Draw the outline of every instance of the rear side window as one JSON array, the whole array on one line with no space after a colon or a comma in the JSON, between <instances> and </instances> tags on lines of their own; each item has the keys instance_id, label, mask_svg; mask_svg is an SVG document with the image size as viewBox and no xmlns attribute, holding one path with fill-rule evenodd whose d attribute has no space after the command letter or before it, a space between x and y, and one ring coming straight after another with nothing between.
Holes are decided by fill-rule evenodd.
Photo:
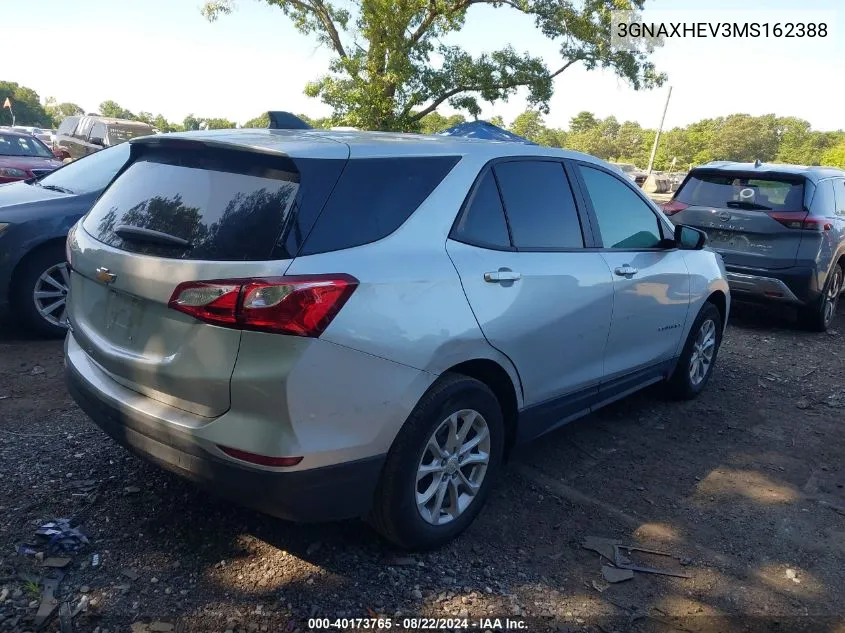
<instances>
[{"instance_id":1,"label":"rear side window","mask_svg":"<svg viewBox=\"0 0 845 633\"><path fill-rule=\"evenodd\" d=\"M269 258L300 197L300 175L292 161L286 160L277 167L257 166L244 173L227 170L224 164L193 156L161 157L150 155L131 164L104 193L82 223L85 230L100 241L125 251L170 258L227 261L261 260ZM170 245L121 237L121 226L160 232L190 242L188 247Z\"/></svg>"},{"instance_id":2,"label":"rear side window","mask_svg":"<svg viewBox=\"0 0 845 633\"><path fill-rule=\"evenodd\" d=\"M562 162L526 160L524 161L506 162L495 165L494 170L500 189L514 245L518 249L539 249L582 248L584 244L580 223L572 192Z\"/></svg>"},{"instance_id":3,"label":"rear side window","mask_svg":"<svg viewBox=\"0 0 845 633\"><path fill-rule=\"evenodd\" d=\"M405 222L441 182L458 161L459 157L410 157L400 158L350 159L345 167L300 254L307 255L339 250L371 243L389 235Z\"/></svg>"},{"instance_id":4,"label":"rear side window","mask_svg":"<svg viewBox=\"0 0 845 633\"><path fill-rule=\"evenodd\" d=\"M701 172L692 174L676 195L674 199L689 205L764 211L802 211L805 202L803 178L763 175L759 176L743 173Z\"/></svg>"},{"instance_id":5,"label":"rear side window","mask_svg":"<svg viewBox=\"0 0 845 633\"><path fill-rule=\"evenodd\" d=\"M477 246L498 249L510 249L510 240L501 200L493 173L488 169L484 173L470 195L464 210L458 220L452 233L454 239Z\"/></svg>"},{"instance_id":6,"label":"rear side window","mask_svg":"<svg viewBox=\"0 0 845 633\"><path fill-rule=\"evenodd\" d=\"M62 135L72 135L75 129L79 119L79 117L71 116L73 117L67 117L61 122L57 131L57 134Z\"/></svg>"}]
</instances>

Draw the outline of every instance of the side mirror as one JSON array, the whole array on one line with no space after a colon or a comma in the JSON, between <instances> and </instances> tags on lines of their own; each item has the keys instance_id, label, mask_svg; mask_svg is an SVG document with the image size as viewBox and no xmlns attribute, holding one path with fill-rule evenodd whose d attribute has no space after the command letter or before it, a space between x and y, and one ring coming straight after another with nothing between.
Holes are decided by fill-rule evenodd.
<instances>
[{"instance_id":1,"label":"side mirror","mask_svg":"<svg viewBox=\"0 0 845 633\"><path fill-rule=\"evenodd\" d=\"M61 148L54 148L53 151L53 156L60 160L64 160L70 158L70 154L67 149Z\"/></svg>"},{"instance_id":2,"label":"side mirror","mask_svg":"<svg viewBox=\"0 0 845 633\"><path fill-rule=\"evenodd\" d=\"M90 138L89 141L91 144L103 147L104 145L104 140L101 138Z\"/></svg>"},{"instance_id":3,"label":"side mirror","mask_svg":"<svg viewBox=\"0 0 845 633\"><path fill-rule=\"evenodd\" d=\"M683 250L700 250L704 248L707 240L707 236L705 232L695 228L683 225L676 225L674 232L675 242L677 247Z\"/></svg>"}]
</instances>

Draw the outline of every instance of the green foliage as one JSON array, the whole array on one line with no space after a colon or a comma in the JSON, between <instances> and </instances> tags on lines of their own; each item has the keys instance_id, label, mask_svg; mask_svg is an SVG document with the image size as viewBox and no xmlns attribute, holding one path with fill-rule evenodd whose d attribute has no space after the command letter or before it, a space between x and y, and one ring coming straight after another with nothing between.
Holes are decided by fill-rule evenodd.
<instances>
[{"instance_id":1,"label":"green foliage","mask_svg":"<svg viewBox=\"0 0 845 633\"><path fill-rule=\"evenodd\" d=\"M432 112L420 119L417 131L423 134L436 134L466 121L465 117L460 114L456 114L446 117L436 112Z\"/></svg>"},{"instance_id":2,"label":"green foliage","mask_svg":"<svg viewBox=\"0 0 845 633\"><path fill-rule=\"evenodd\" d=\"M821 164L845 169L845 137L838 144L828 149L822 157Z\"/></svg>"},{"instance_id":3,"label":"green foliage","mask_svg":"<svg viewBox=\"0 0 845 633\"><path fill-rule=\"evenodd\" d=\"M0 125L12 125L12 117L8 108L1 108L7 97L10 99L15 118L15 124L28 126L51 127L53 122L53 118L40 103L39 95L33 90L14 82L0 81Z\"/></svg>"},{"instance_id":4,"label":"green foliage","mask_svg":"<svg viewBox=\"0 0 845 633\"><path fill-rule=\"evenodd\" d=\"M333 124L368 129L415 131L434 127L421 121L444 103L477 117L480 112L479 101L494 102L513 96L519 88L527 89L529 106L547 114L555 78L577 62L588 69L607 68L638 89L661 85L665 79L648 59L650 50L611 50L610 43L612 9L641 9L645 0L360 0L350 4L324 0L262 0L279 8L300 32L311 37L334 53L327 73L306 85L305 94L319 98L333 109ZM541 35L559 44L559 62L550 68L542 58L519 52L508 46L475 57L460 47L442 43L448 36L462 30L472 5L487 5L502 11L516 11L532 18ZM205 2L201 12L210 22L233 11L233 0L212 0Z\"/></svg>"},{"instance_id":5,"label":"green foliage","mask_svg":"<svg viewBox=\"0 0 845 633\"><path fill-rule=\"evenodd\" d=\"M259 116L249 120L243 124L242 128L268 128L270 124L270 120L269 115L266 111Z\"/></svg>"},{"instance_id":6,"label":"green foliage","mask_svg":"<svg viewBox=\"0 0 845 633\"><path fill-rule=\"evenodd\" d=\"M56 99L52 97L48 97L45 102L44 109L50 117L52 122L52 127L57 127L64 118L68 116L78 116L84 114L84 110L77 104L69 102L58 103Z\"/></svg>"},{"instance_id":7,"label":"green foliage","mask_svg":"<svg viewBox=\"0 0 845 633\"><path fill-rule=\"evenodd\" d=\"M702 120L682 128L676 128L663 132L655 158L655 170L686 169L690 166L716 160L780 162L814 165L845 165L845 132L821 132L812 130L809 122L793 117L777 117L773 114L756 117L745 114ZM647 166L656 130L642 128L637 122L627 121L621 124L613 116L601 119L589 112L581 112L571 119L568 132L547 128L537 110L527 110L515 119L509 130L543 145L562 147L591 154L605 160L633 163L643 168Z\"/></svg>"},{"instance_id":8,"label":"green foliage","mask_svg":"<svg viewBox=\"0 0 845 633\"><path fill-rule=\"evenodd\" d=\"M136 116L130 111L123 108L113 100L108 100L101 103L99 107L99 112L102 116L123 119L135 120Z\"/></svg>"}]
</instances>

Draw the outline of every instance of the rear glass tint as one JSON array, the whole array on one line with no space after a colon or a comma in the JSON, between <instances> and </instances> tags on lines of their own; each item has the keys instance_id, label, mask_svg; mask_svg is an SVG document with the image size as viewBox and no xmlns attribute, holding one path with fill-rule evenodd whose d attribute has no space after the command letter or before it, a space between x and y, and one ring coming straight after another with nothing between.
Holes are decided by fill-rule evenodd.
<instances>
[{"instance_id":1,"label":"rear glass tint","mask_svg":"<svg viewBox=\"0 0 845 633\"><path fill-rule=\"evenodd\" d=\"M327 203L300 253L307 255L344 249L371 243L387 236L401 226L433 191L460 159L457 157L409 157L399 158L352 159L348 162Z\"/></svg>"},{"instance_id":2,"label":"rear glass tint","mask_svg":"<svg viewBox=\"0 0 845 633\"><path fill-rule=\"evenodd\" d=\"M226 261L281 259L293 257L313 223L345 161L321 161L320 178L312 178L310 187L301 186L301 170L291 159L283 159L272 166L265 160L253 164L241 154L237 159L209 158L207 154L187 153L164 156L142 156L128 167L105 192L82 223L86 231L102 242L125 251L169 258ZM169 246L124 239L114 232L121 225L161 232L190 242L191 247Z\"/></svg>"},{"instance_id":3,"label":"rear glass tint","mask_svg":"<svg viewBox=\"0 0 845 633\"><path fill-rule=\"evenodd\" d=\"M764 211L801 211L804 206L804 179L773 176L760 177L739 173L723 173L693 173L676 195L675 199L689 205Z\"/></svg>"}]
</instances>

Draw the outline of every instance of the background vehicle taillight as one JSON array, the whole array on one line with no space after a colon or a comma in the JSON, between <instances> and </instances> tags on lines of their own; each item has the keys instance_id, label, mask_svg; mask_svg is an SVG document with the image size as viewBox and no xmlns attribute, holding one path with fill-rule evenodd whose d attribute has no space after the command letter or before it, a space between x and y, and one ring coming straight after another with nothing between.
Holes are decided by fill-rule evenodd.
<instances>
[{"instance_id":1,"label":"background vehicle taillight","mask_svg":"<svg viewBox=\"0 0 845 633\"><path fill-rule=\"evenodd\" d=\"M319 337L358 286L358 281L349 275L337 274L332 275L296 276L271 278L197 281L180 283L171 296L169 307L212 325L309 337Z\"/></svg>"},{"instance_id":2,"label":"background vehicle taillight","mask_svg":"<svg viewBox=\"0 0 845 633\"><path fill-rule=\"evenodd\" d=\"M787 228L809 230L821 232L832 230L832 224L825 219L808 217L808 213L804 211L777 211L768 213L769 217L775 220Z\"/></svg>"},{"instance_id":3,"label":"background vehicle taillight","mask_svg":"<svg viewBox=\"0 0 845 633\"><path fill-rule=\"evenodd\" d=\"M671 200L667 202L662 204L661 207L664 213L668 216L673 215L687 208L689 205L676 200Z\"/></svg>"}]
</instances>

